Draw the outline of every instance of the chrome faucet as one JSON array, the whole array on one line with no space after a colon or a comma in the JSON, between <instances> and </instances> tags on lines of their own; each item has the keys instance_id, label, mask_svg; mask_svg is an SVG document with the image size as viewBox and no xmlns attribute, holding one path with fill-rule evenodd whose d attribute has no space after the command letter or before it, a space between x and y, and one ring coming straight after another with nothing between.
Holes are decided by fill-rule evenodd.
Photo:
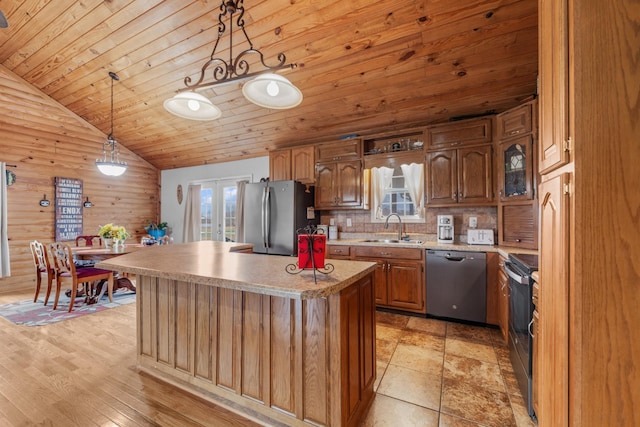
<instances>
[{"instance_id":1,"label":"chrome faucet","mask_svg":"<svg viewBox=\"0 0 640 427\"><path fill-rule=\"evenodd\" d=\"M398 227L398 241L402 240L402 223L400 215L396 213L390 213L386 218L384 226L384 229L388 229L388 225L390 217L395 215L398 219L399 226Z\"/></svg>"}]
</instances>

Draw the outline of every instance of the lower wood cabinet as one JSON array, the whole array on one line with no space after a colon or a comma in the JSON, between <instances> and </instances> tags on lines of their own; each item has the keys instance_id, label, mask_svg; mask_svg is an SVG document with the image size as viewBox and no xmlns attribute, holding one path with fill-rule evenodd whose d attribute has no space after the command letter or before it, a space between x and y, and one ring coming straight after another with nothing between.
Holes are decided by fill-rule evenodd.
<instances>
[{"instance_id":1,"label":"lower wood cabinet","mask_svg":"<svg viewBox=\"0 0 640 427\"><path fill-rule=\"evenodd\" d=\"M418 313L426 314L424 271L424 249L398 248L371 246L352 246L351 251L354 260L377 262L378 266L374 274L375 288L375 298L377 306L385 307Z\"/></svg>"}]
</instances>

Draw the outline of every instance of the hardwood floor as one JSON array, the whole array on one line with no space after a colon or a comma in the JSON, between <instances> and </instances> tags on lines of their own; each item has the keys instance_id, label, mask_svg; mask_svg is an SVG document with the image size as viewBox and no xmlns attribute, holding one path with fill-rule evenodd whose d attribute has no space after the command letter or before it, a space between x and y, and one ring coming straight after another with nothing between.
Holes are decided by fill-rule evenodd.
<instances>
[{"instance_id":1,"label":"hardwood floor","mask_svg":"<svg viewBox=\"0 0 640 427\"><path fill-rule=\"evenodd\" d=\"M225 409L220 408L138 372L136 368L135 335L135 303L101 312L40 327L17 326L0 316L0 426L7 426L194 426L251 426L256 424ZM33 298L32 292L0 296L0 304Z\"/></svg>"},{"instance_id":2,"label":"hardwood floor","mask_svg":"<svg viewBox=\"0 0 640 427\"><path fill-rule=\"evenodd\" d=\"M41 327L17 326L0 316L0 426L252 426L256 424L223 408L211 404L138 372L136 368L135 335L135 305L131 304L89 315ZM514 383L506 351L496 331L435 320L378 312L376 397L363 426L441 426L464 425L533 426L524 412L524 403ZM0 305L34 297L30 292L0 294Z\"/></svg>"}]
</instances>

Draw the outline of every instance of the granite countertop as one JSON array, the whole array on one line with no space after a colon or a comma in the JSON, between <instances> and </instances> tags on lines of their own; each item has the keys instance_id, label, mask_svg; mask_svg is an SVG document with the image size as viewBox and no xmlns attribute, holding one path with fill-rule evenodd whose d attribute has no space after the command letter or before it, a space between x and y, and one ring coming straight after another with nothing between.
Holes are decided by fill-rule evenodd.
<instances>
[{"instance_id":1,"label":"granite countertop","mask_svg":"<svg viewBox=\"0 0 640 427\"><path fill-rule=\"evenodd\" d=\"M498 252L507 258L509 253L531 254L538 255L538 250L525 249L514 247L509 247L494 245L470 245L463 242L448 244L438 243L434 237L421 235L410 236L410 240L396 243L374 242L364 240L383 239L397 239L397 234L355 234L350 235L344 235L339 239L327 240L327 245L364 246L378 246L408 248L461 251L494 252Z\"/></svg>"},{"instance_id":2,"label":"granite countertop","mask_svg":"<svg viewBox=\"0 0 640 427\"><path fill-rule=\"evenodd\" d=\"M372 262L330 260L336 269L329 274L316 273L317 283L314 283L313 270L304 270L298 274L290 274L285 271L286 265L297 263L297 257L255 254L233 252L253 247L249 244L206 241L199 242L153 246L100 262L95 267L147 276L166 278L170 279L295 299L307 299L324 297L334 294L347 287L375 269L376 264Z\"/></svg>"}]
</instances>

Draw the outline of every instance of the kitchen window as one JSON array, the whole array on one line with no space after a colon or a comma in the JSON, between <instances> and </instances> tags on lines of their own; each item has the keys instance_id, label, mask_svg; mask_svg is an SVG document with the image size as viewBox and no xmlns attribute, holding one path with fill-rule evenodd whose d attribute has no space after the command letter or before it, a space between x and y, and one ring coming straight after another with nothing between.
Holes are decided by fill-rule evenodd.
<instances>
[{"instance_id":1,"label":"kitchen window","mask_svg":"<svg viewBox=\"0 0 640 427\"><path fill-rule=\"evenodd\" d=\"M391 167L383 166L371 168L370 172L372 200L372 222L384 222L387 216L393 213L397 214L401 217L403 222L424 222L424 165L415 163Z\"/></svg>"}]
</instances>

